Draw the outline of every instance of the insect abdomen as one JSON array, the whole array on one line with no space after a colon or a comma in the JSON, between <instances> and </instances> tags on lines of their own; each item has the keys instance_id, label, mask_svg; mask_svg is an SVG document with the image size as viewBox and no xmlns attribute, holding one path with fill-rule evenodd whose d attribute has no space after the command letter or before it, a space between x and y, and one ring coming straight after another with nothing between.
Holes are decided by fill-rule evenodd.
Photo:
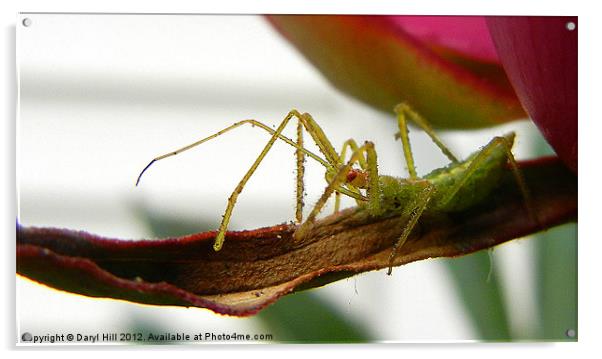
<instances>
[{"instance_id":1,"label":"insect abdomen","mask_svg":"<svg viewBox=\"0 0 602 359\"><path fill-rule=\"evenodd\" d=\"M512 145L514 138L513 133L503 137L496 137L480 151L470 156L466 161L433 171L425 177L436 186L436 197L434 203L440 210L448 212L462 211L479 203L489 197L493 191L498 186L508 160L506 145ZM459 182L463 182L455 194L449 198L450 193L456 189ZM479 161L478 165L470 166L475 161Z\"/></svg>"}]
</instances>

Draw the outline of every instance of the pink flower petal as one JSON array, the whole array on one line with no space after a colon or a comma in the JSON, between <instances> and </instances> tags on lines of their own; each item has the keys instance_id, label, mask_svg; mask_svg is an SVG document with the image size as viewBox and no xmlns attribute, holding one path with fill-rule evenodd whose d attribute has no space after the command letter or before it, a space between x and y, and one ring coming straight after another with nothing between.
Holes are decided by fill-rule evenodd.
<instances>
[{"instance_id":1,"label":"pink flower petal","mask_svg":"<svg viewBox=\"0 0 602 359\"><path fill-rule=\"evenodd\" d=\"M576 173L577 167L577 17L489 17L487 21L495 44L505 69L524 107L563 162ZM575 24L571 31L569 23Z\"/></svg>"},{"instance_id":2,"label":"pink flower petal","mask_svg":"<svg viewBox=\"0 0 602 359\"><path fill-rule=\"evenodd\" d=\"M490 36L485 17L479 16L390 16L389 19L395 24L422 43L429 44L433 47L441 47L446 48L476 59L499 64L500 62L496 49Z\"/></svg>"}]
</instances>

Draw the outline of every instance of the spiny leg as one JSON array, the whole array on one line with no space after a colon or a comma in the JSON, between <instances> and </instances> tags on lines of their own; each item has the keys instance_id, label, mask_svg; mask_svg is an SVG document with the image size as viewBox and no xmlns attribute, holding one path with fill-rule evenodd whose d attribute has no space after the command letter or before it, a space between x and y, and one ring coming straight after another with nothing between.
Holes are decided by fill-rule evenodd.
<instances>
[{"instance_id":1,"label":"spiny leg","mask_svg":"<svg viewBox=\"0 0 602 359\"><path fill-rule=\"evenodd\" d=\"M502 137L504 141L504 149L506 152L508 159L509 164L510 162L510 167L525 203L525 207L532 221L541 227L539 220L533 207L533 203L530 192L527 185L523 175L518 166L514 156L511 150L512 146L506 138Z\"/></svg>"},{"instance_id":2,"label":"spiny leg","mask_svg":"<svg viewBox=\"0 0 602 359\"><path fill-rule=\"evenodd\" d=\"M297 111L291 111L285 118L276 130L256 160L235 189L228 200L228 205L225 212L216 237L214 245L214 250L220 250L225 238L225 233L235 204L238 196L251 176L286 126L288 122L293 116L297 117L317 144L321 152L325 155L330 167L327 165L327 172L332 171L332 166L337 164L339 157L319 125L313 119L307 112L300 116ZM367 143L362 147L367 147L368 151L368 164L372 158L376 182L378 185L378 176L376 168L376 156L372 143ZM337 185L335 185L326 198L320 206L320 210L334 189L349 195L355 198L356 193L349 193L349 191ZM308 222L313 222L317 214L315 206L308 218ZM358 157L362 153L358 152L352 156L351 163L358 161ZM298 157L297 160L298 168L303 159ZM298 209L302 204L302 199L297 202ZM295 147L299 150L302 149L297 143ZM298 177L298 180L303 181L303 179ZM303 186L298 184L297 188ZM339 172L336 177L340 177ZM311 153L307 151L303 153Z\"/></svg>"},{"instance_id":3,"label":"spiny leg","mask_svg":"<svg viewBox=\"0 0 602 359\"><path fill-rule=\"evenodd\" d=\"M340 154L338 164L340 166L344 165L348 148L351 149L352 153L356 152L359 147L354 139L348 139L343 145ZM340 206L340 196L341 192L335 190L335 198L334 213L338 213ZM367 164L366 160L362 155L358 159L358 164L362 170L367 170ZM348 188L349 186L353 192L360 193L353 185L347 184ZM359 205L361 199L354 198Z\"/></svg>"},{"instance_id":4,"label":"spiny leg","mask_svg":"<svg viewBox=\"0 0 602 359\"><path fill-rule=\"evenodd\" d=\"M455 163L460 162L443 143L426 120L412 109L407 103L401 103L396 106L394 110L397 114L398 126L400 131L399 136L401 140L405 158L411 180L415 181L419 178L416 171L413 156L409 139L408 120L412 121L428 134L431 139L450 160ZM434 188L430 183L421 194L407 208L411 209L408 222L400 238L394 247L389 260L390 264L387 275L392 273L392 262L399 248L403 246L411 232L431 198ZM409 215L404 211L403 216Z\"/></svg>"},{"instance_id":5,"label":"spiny leg","mask_svg":"<svg viewBox=\"0 0 602 359\"><path fill-rule=\"evenodd\" d=\"M303 148L303 125L300 120L297 123L297 139L296 160L296 174L297 178L296 183L296 220L298 224L302 223L303 219L304 195L304 174L305 170L304 166L305 158L305 153L300 149Z\"/></svg>"},{"instance_id":6,"label":"spiny leg","mask_svg":"<svg viewBox=\"0 0 602 359\"><path fill-rule=\"evenodd\" d=\"M425 180L420 182L416 182L416 185L423 183L424 187L415 199L407 205L402 213L401 217L405 219L406 217L408 218L407 222L399 239L394 245L391 253L389 257L389 267L386 275L391 275L392 271L393 261L398 250L404 245L412 231L416 225L418 220L422 215L433 195L434 189L435 187L428 181Z\"/></svg>"},{"instance_id":7,"label":"spiny leg","mask_svg":"<svg viewBox=\"0 0 602 359\"><path fill-rule=\"evenodd\" d=\"M339 165L343 165L346 157L347 149L351 149L352 153L356 153L359 147L354 139L349 139L344 142L341 150L340 155ZM357 161L361 169L366 170L367 168L367 161L363 156L359 156L358 161Z\"/></svg>"},{"instance_id":8,"label":"spiny leg","mask_svg":"<svg viewBox=\"0 0 602 359\"><path fill-rule=\"evenodd\" d=\"M397 115L398 125L400 130L399 134L402 144L408 170L411 179L416 179L418 178L415 167L409 139L407 120L406 116L428 134L433 141L450 160L455 163L459 162L455 156L451 152L442 142L433 130L429 123L417 113L411 109L409 105L405 103L401 103L396 106L394 110Z\"/></svg>"},{"instance_id":9,"label":"spiny leg","mask_svg":"<svg viewBox=\"0 0 602 359\"><path fill-rule=\"evenodd\" d=\"M309 133L330 166L326 166L326 176L328 182L335 171L343 164L344 158L344 154L342 156L337 153L330 141L321 128L309 113L303 113L299 119L299 121L305 128L308 133ZM365 199L354 186L347 186L350 188L346 188L339 186L336 190L335 212L338 211L340 204L340 194L344 194L359 201L365 200ZM354 140L347 140L346 144L354 150L358 148ZM362 157L359 161L360 166L365 166L365 161ZM345 145L343 147L343 153L346 149ZM299 166L298 164L297 169L299 174Z\"/></svg>"},{"instance_id":10,"label":"spiny leg","mask_svg":"<svg viewBox=\"0 0 602 359\"><path fill-rule=\"evenodd\" d=\"M321 153L325 156L326 160L331 166L335 166L339 160L339 156L326 135L325 134L322 129L312 117L309 113L304 113L299 119L318 147Z\"/></svg>"},{"instance_id":11,"label":"spiny leg","mask_svg":"<svg viewBox=\"0 0 602 359\"><path fill-rule=\"evenodd\" d=\"M343 164L346 148L345 143L354 150L357 149L357 144L351 139L345 142L340 156L336 151L330 141L321 128L309 113L303 113L299 119L297 130L298 150L302 148L302 128L305 127L306 131L309 133L330 166L325 166L327 182L333 173ZM301 197L303 192L303 177L304 170L303 166L304 154L302 153L297 155L297 189L297 203L302 205L297 207L297 222L302 223L302 209L298 208L303 206L303 198ZM338 211L340 204L340 195L341 193L353 198L357 201L366 200L357 189L349 185L348 188L340 187L336 189L335 213ZM362 158L359 159L360 166L365 167L365 160Z\"/></svg>"},{"instance_id":12,"label":"spiny leg","mask_svg":"<svg viewBox=\"0 0 602 359\"><path fill-rule=\"evenodd\" d=\"M330 165L330 167L326 167L326 180L329 181L338 168L343 165L344 157L344 152L342 156L337 153L330 141L316 121L312 117L309 113L304 113L299 120L310 135ZM357 189L352 186L346 186L350 188L347 188L340 186L336 189L335 214L338 210L340 205L340 194L344 194L355 199L357 201L363 201L365 199ZM353 140L345 141L354 149L358 148ZM359 161L362 166L365 162L362 157ZM343 152L347 149L343 146ZM299 164L298 166L298 174L299 172Z\"/></svg>"},{"instance_id":13,"label":"spiny leg","mask_svg":"<svg viewBox=\"0 0 602 359\"><path fill-rule=\"evenodd\" d=\"M213 247L215 251L219 251L221 248L225 239L225 235L231 216L234 207L238 197L244 187L261 162L267 154L292 117L295 116L301 121L304 116L295 111L290 111L278 127L264 148L234 190L228 200L228 204L224 213L222 221L218 229L218 232ZM297 215L300 211L298 208L302 206L302 200L297 202ZM297 164L301 163L299 157L297 157ZM302 188L302 185L298 184L296 189ZM299 153L301 147L297 147L297 153ZM298 180L303 181L303 178L298 178Z\"/></svg>"},{"instance_id":14,"label":"spiny leg","mask_svg":"<svg viewBox=\"0 0 602 359\"><path fill-rule=\"evenodd\" d=\"M413 156L409 140L407 121L406 122L405 114L402 107L396 106L395 111L397 114L398 126L400 130L399 134L402 144L404 155L408 169L409 174L411 179L417 179L417 174L415 168ZM400 111L397 110L400 109Z\"/></svg>"},{"instance_id":15,"label":"spiny leg","mask_svg":"<svg viewBox=\"0 0 602 359\"><path fill-rule=\"evenodd\" d=\"M437 205L443 208L452 201L461 188L465 185L468 180L485 162L494 151L501 146L507 157L511 170L516 181L524 201L526 209L530 217L535 223L539 223L532 206L532 200L528 188L511 150L512 145L506 137L495 137L475 156L461 178L447 192Z\"/></svg>"},{"instance_id":16,"label":"spiny leg","mask_svg":"<svg viewBox=\"0 0 602 359\"><path fill-rule=\"evenodd\" d=\"M297 210L296 215L297 223L302 223L302 218L303 196L304 188L303 181L304 169L303 165L305 152L302 151L303 136L302 132L303 126L312 138L320 151L324 156L326 160L322 163L326 169L326 176L335 171L342 163L341 157L336 151L322 129L309 113L304 113L298 117L297 134ZM359 201L365 199L354 187L349 185L350 189L339 187L336 192L337 198L342 193ZM339 202L335 203L335 209L338 209ZM365 164L362 158L360 165ZM354 140L351 145L355 144Z\"/></svg>"},{"instance_id":17,"label":"spiny leg","mask_svg":"<svg viewBox=\"0 0 602 359\"><path fill-rule=\"evenodd\" d=\"M244 120L234 124L212 135L172 152L156 157L144 168L138 177L136 185L138 185L141 177L152 164L165 158L176 155L199 145L244 124L250 124L254 127L257 126L273 135L256 160L235 189L228 200L228 204L218 231L214 245L216 251L220 249L223 244L227 227L236 201L244 186L271 148L276 139L280 139L297 149L297 203L296 218L298 222L302 222L303 190L303 175L304 171L303 164L305 155L317 161L325 167L328 173L336 170L339 157L321 128L308 113L301 114L292 109L275 131L261 122L253 120ZM302 126L306 129L320 150L326 158L325 160L302 147ZM282 131L293 116L300 120L297 129L298 137L296 142L283 135ZM357 199L366 200L362 195L341 187L336 190Z\"/></svg>"},{"instance_id":18,"label":"spiny leg","mask_svg":"<svg viewBox=\"0 0 602 359\"><path fill-rule=\"evenodd\" d=\"M152 164L158 161L178 154L193 148L205 142L215 138L242 125L247 124L264 130L274 136L275 131L267 125L255 120L247 119L236 123L196 142L176 150L157 157L150 161L147 165L141 172L138 177L136 183L136 187L139 183L142 176ZM277 135L279 139L296 148L297 162L297 191L298 195L303 193L303 178L304 170L303 165L306 155L323 165L327 170L333 166L317 155L308 150L303 147L303 140L300 136L299 129L301 122L298 122L298 138L296 143L287 137L281 134ZM299 216L299 213L302 213L302 202L298 200L297 213L296 217L299 223L303 221ZM294 109L293 111L295 116L301 116Z\"/></svg>"},{"instance_id":19,"label":"spiny leg","mask_svg":"<svg viewBox=\"0 0 602 359\"><path fill-rule=\"evenodd\" d=\"M348 162L343 166L341 166L334 176L329 180L327 186L306 220L297 230L294 236L297 237L304 235L314 222L316 218L334 191L339 191L343 192L341 185L345 183L347 174L352 167L354 163L358 162L360 157L366 152L366 164L369 177L369 184L367 190L368 207L377 211L380 209L380 200L379 198L380 188L378 176L377 158L373 142L366 141L364 145L358 148L351 156Z\"/></svg>"},{"instance_id":20,"label":"spiny leg","mask_svg":"<svg viewBox=\"0 0 602 359\"><path fill-rule=\"evenodd\" d=\"M336 191L335 192L335 198L334 211L333 211L335 214L339 212L340 208L340 192Z\"/></svg>"}]
</instances>

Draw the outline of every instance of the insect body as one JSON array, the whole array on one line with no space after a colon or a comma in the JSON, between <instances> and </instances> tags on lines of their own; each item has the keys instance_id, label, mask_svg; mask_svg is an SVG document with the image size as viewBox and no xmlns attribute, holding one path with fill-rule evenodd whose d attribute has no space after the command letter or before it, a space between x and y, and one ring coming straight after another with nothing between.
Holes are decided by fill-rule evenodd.
<instances>
[{"instance_id":1,"label":"insect body","mask_svg":"<svg viewBox=\"0 0 602 359\"><path fill-rule=\"evenodd\" d=\"M276 141L281 140L296 148L297 182L296 221L300 225L294 234L297 238L308 233L320 212L331 196L335 194L335 212L339 210L340 194L354 198L359 206L375 217L401 215L405 224L402 234L394 246L390 256L391 264L397 251L405 242L422 215L460 211L471 207L485 200L496 187L503 171L509 165L525 200L528 213L534 218L530 205L529 193L511 151L515 135L510 133L502 137L495 137L487 145L464 161L459 161L441 141L427 122L406 104L401 104L395 107L400 132L397 136L401 139L403 151L408 168L409 178L399 178L378 174L377 155L373 143L368 141L360 146L352 139L346 140L340 153L336 151L320 127L309 114L291 110L275 130L260 122L253 120L240 121L212 135L177 150L155 158L141 172L136 182L137 186L142 175L154 162L183 152L244 124L250 124L271 134L271 138L231 195L214 243L214 250L221 250L233 209L239 195L247 182ZM409 141L407 123L409 119L425 131L451 162L448 166L434 171L422 178L417 176ZM325 166L326 188L303 223L304 161L307 156ZM309 133L324 157L315 154L303 147L303 129ZM292 117L298 120L296 142L281 134ZM347 153L350 149L351 153L347 160Z\"/></svg>"}]
</instances>

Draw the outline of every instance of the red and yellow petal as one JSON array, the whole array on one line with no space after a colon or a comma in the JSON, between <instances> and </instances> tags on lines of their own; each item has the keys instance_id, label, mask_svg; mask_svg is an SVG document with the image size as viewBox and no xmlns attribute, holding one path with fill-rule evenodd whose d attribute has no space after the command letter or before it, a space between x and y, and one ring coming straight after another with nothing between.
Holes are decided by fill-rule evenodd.
<instances>
[{"instance_id":1,"label":"red and yellow petal","mask_svg":"<svg viewBox=\"0 0 602 359\"><path fill-rule=\"evenodd\" d=\"M493 51L484 19L477 17L404 17L382 16L307 16L286 15L282 16L268 16L269 21L317 67L335 87L368 104L389 113L396 104L407 101L435 126L445 128L476 128L494 125L527 117ZM416 23L424 23L423 31L417 28Z\"/></svg>"}]
</instances>

